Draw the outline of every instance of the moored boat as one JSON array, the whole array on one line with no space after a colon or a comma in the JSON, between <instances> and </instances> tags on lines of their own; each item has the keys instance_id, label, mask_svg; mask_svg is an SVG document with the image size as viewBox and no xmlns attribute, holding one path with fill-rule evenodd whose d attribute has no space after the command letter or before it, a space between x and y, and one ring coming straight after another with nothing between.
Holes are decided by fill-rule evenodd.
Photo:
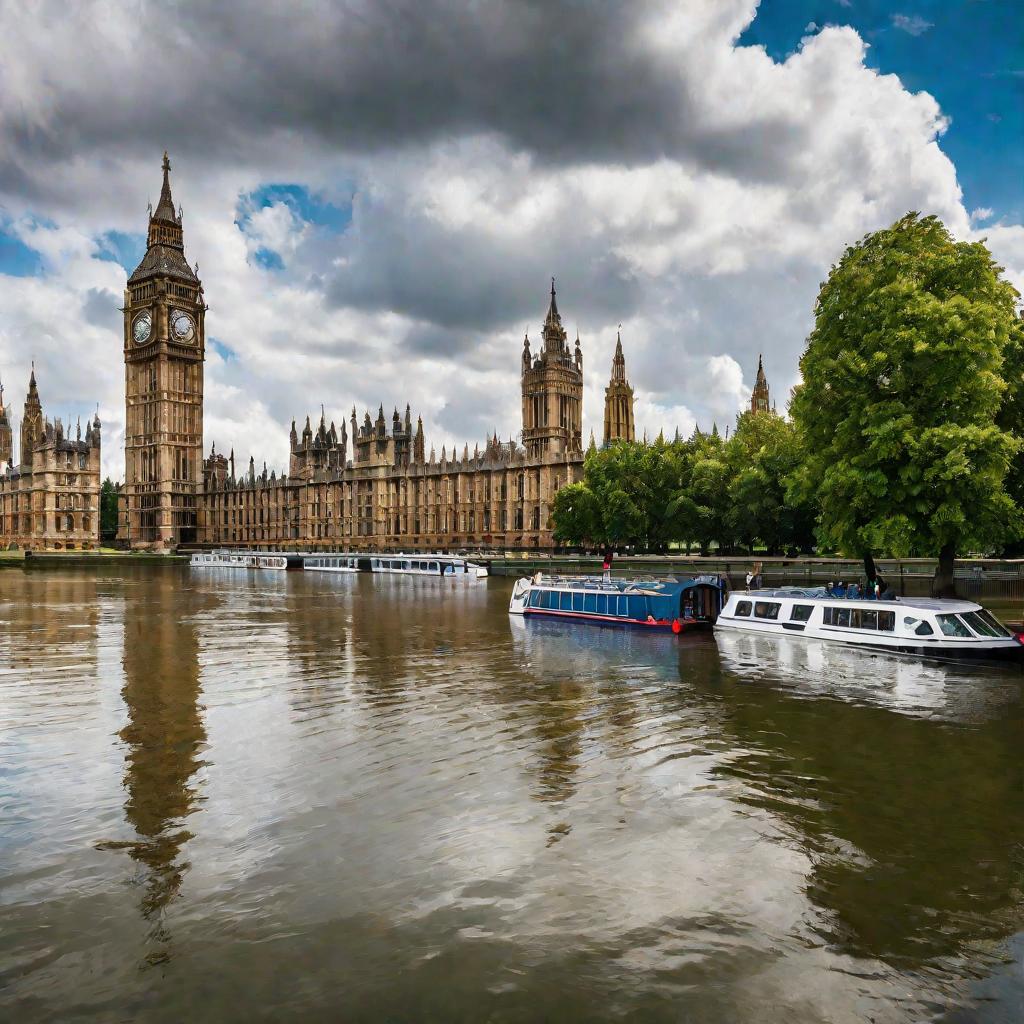
<instances>
[{"instance_id":1,"label":"moored boat","mask_svg":"<svg viewBox=\"0 0 1024 1024\"><path fill-rule=\"evenodd\" d=\"M337 554L317 554L303 556L303 571L314 571L340 573L355 573L360 571L360 559L359 555Z\"/></svg>"},{"instance_id":2,"label":"moored boat","mask_svg":"<svg viewBox=\"0 0 1024 1024\"><path fill-rule=\"evenodd\" d=\"M370 556L370 570L375 573L420 576L453 578L467 581L485 578L489 575L486 567L459 557L445 555L423 554L399 554L391 555Z\"/></svg>"},{"instance_id":3,"label":"moored boat","mask_svg":"<svg viewBox=\"0 0 1024 1024\"><path fill-rule=\"evenodd\" d=\"M196 552L191 555L190 566L196 568L261 569L279 571L288 569L288 558L283 555L255 552L211 551L213 552Z\"/></svg>"},{"instance_id":4,"label":"moored boat","mask_svg":"<svg viewBox=\"0 0 1024 1024\"><path fill-rule=\"evenodd\" d=\"M890 600L852 599L830 595L825 589L782 588L732 593L717 619L716 628L779 635L811 637L857 647L932 658L998 660L1024 663L1024 644L1020 638L980 605L967 601L908 597Z\"/></svg>"},{"instance_id":5,"label":"moored boat","mask_svg":"<svg viewBox=\"0 0 1024 1024\"><path fill-rule=\"evenodd\" d=\"M529 617L534 616L677 632L712 624L720 611L726 586L723 579L717 576L701 576L686 580L634 580L586 576L554 576L539 573L517 580L510 600L509 613Z\"/></svg>"}]
</instances>

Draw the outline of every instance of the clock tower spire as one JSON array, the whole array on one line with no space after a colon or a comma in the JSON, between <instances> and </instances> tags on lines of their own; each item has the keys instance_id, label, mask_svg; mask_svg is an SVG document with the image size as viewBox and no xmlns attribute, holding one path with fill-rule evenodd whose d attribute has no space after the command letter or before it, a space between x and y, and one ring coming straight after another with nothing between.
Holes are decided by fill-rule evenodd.
<instances>
[{"instance_id":1,"label":"clock tower spire","mask_svg":"<svg viewBox=\"0 0 1024 1024\"><path fill-rule=\"evenodd\" d=\"M198 511L202 487L203 379L205 352L205 304L201 282L185 258L181 212L175 212L170 185L170 160L164 152L161 196L149 219L146 254L128 280L124 296L124 349L126 408L125 433L125 479L119 519L119 537L133 546L165 551L197 539Z\"/></svg>"}]
</instances>

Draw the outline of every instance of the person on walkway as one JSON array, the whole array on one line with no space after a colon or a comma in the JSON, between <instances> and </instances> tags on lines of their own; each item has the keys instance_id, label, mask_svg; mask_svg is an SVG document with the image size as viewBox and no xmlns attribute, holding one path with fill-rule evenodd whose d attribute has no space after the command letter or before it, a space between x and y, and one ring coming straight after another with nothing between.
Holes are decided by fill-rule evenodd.
<instances>
[{"instance_id":1,"label":"person on walkway","mask_svg":"<svg viewBox=\"0 0 1024 1024\"><path fill-rule=\"evenodd\" d=\"M602 569L603 573L603 578L605 582L610 582L611 578L611 571L613 556L612 550L610 548L605 550Z\"/></svg>"}]
</instances>

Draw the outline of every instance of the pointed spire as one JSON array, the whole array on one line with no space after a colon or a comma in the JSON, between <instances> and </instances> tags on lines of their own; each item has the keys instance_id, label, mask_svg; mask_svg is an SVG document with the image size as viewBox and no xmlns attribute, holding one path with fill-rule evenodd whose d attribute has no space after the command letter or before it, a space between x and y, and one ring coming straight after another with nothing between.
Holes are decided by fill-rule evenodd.
<instances>
[{"instance_id":1,"label":"pointed spire","mask_svg":"<svg viewBox=\"0 0 1024 1024\"><path fill-rule=\"evenodd\" d=\"M169 181L170 162L167 151L165 150L162 163L163 177L160 198L153 214L153 219L160 219L178 223L174 208Z\"/></svg>"},{"instance_id":2,"label":"pointed spire","mask_svg":"<svg viewBox=\"0 0 1024 1024\"><path fill-rule=\"evenodd\" d=\"M560 324L561 320L557 305L556 298L555 279L552 275L551 281L551 285L549 309L546 316L546 323Z\"/></svg>"}]
</instances>

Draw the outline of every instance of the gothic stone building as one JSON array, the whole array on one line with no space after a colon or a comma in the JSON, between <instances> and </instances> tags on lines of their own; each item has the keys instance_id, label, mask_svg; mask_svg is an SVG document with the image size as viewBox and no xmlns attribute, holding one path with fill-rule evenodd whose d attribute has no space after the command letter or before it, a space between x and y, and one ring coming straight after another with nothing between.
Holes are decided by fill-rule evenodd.
<instances>
[{"instance_id":1,"label":"gothic stone building","mask_svg":"<svg viewBox=\"0 0 1024 1024\"><path fill-rule=\"evenodd\" d=\"M570 350L553 288L536 355L526 338L522 356L522 444L492 436L480 448L427 453L421 417L413 428L411 408L402 415L395 408L389 424L381 405L374 421L367 412L359 423L354 407L349 422L338 427L321 416L315 432L308 417L300 434L292 423L288 475L257 473L253 458L240 477L236 472L233 452L228 459L212 450L204 465L204 492L200 534L208 544L306 548L435 550L455 547L544 548L553 546L549 514L554 494L562 486L583 478L582 419L583 359L579 338ZM628 416L621 417L623 429L605 433L605 443L633 437L631 404ZM623 366L621 383L614 395L627 388Z\"/></svg>"},{"instance_id":2,"label":"gothic stone building","mask_svg":"<svg viewBox=\"0 0 1024 1024\"><path fill-rule=\"evenodd\" d=\"M124 311L124 350L126 397L126 475L121 497L119 537L132 546L165 551L183 543L289 548L434 549L467 546L548 548L553 545L548 513L556 490L582 478L583 358L579 337L570 347L556 302L554 283L536 354L526 338L522 353L522 444L493 437L471 451L427 450L420 418L413 429L411 409L394 413L389 426L382 405L374 421L367 412L359 424L354 408L349 424L327 423L322 413L315 431L308 417L300 434L292 424L288 474L257 472L254 459L237 473L233 453L201 456L206 305L199 276L185 259L181 211L172 202L166 153L160 201L150 216L146 254L126 284ZM605 443L634 436L632 400L620 344L616 351L605 419Z\"/></svg>"},{"instance_id":3,"label":"gothic stone building","mask_svg":"<svg viewBox=\"0 0 1024 1024\"><path fill-rule=\"evenodd\" d=\"M101 427L98 415L86 427L84 437L79 423L73 437L69 427L67 433L60 419L50 420L44 416L33 367L21 420L19 462L14 462L13 432L9 412L3 401L3 390L0 386L0 544L28 549L87 549L97 545L99 538L99 518Z\"/></svg>"}]
</instances>

